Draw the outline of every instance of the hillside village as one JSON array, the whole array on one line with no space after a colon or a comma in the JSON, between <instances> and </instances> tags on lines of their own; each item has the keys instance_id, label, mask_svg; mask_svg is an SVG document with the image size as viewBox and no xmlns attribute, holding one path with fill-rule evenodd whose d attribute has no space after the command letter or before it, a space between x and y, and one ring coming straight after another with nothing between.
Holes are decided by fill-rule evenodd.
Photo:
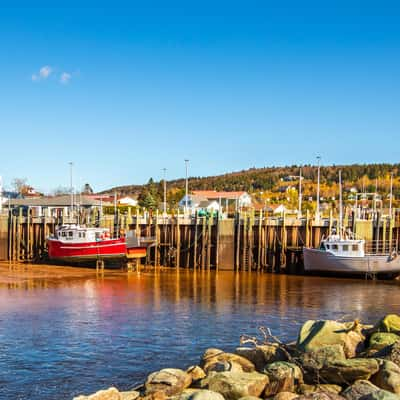
<instances>
[{"instance_id":1,"label":"hillside village","mask_svg":"<svg viewBox=\"0 0 400 400\"><path fill-rule=\"evenodd\" d=\"M185 178L166 182L166 210L182 209L192 213L199 211L210 212L211 210L231 213L239 209L248 209L261 210L272 215L295 214L315 211L317 191L317 167L309 165L303 166L256 168L217 176L188 178L188 197L185 196ZM343 198L345 205L384 209L389 207L391 184L392 186L392 204L394 208L399 206L400 190L400 164L368 164L364 165L336 166L324 166L320 168L320 207L322 212L337 212L339 189L337 172L342 171L343 183ZM88 183L80 190L75 190L75 202L88 207L101 205L106 212L113 213L116 206L123 211L128 207L134 208L138 207L150 210L163 210L164 184L163 180L156 182L151 177L146 185L130 185L112 188L96 194ZM71 191L67 189L62 190L58 189L48 196L39 193L23 179L15 179L13 191L3 191L3 206L52 207L56 209L69 206L71 202L70 197ZM301 189L301 202L299 202L299 193Z\"/></svg>"}]
</instances>

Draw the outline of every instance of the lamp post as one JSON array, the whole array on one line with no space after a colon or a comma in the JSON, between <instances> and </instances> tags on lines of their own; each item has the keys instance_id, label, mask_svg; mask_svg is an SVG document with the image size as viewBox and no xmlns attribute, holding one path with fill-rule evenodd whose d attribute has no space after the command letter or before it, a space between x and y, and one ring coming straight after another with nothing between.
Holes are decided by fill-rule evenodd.
<instances>
[{"instance_id":1,"label":"lamp post","mask_svg":"<svg viewBox=\"0 0 400 400\"><path fill-rule=\"evenodd\" d=\"M188 167L189 159L185 159L185 169L186 173L185 188L185 214L187 213L188 207Z\"/></svg>"},{"instance_id":2,"label":"lamp post","mask_svg":"<svg viewBox=\"0 0 400 400\"><path fill-rule=\"evenodd\" d=\"M166 168L163 168L163 210L164 218L166 215Z\"/></svg>"},{"instance_id":3,"label":"lamp post","mask_svg":"<svg viewBox=\"0 0 400 400\"><path fill-rule=\"evenodd\" d=\"M392 214L393 196L393 172L391 172L390 183L390 191L389 208L389 214L390 218L392 218Z\"/></svg>"},{"instance_id":4,"label":"lamp post","mask_svg":"<svg viewBox=\"0 0 400 400\"><path fill-rule=\"evenodd\" d=\"M299 185L298 202L298 218L301 218L302 214L301 210L302 206L302 170L300 166L299 173Z\"/></svg>"},{"instance_id":5,"label":"lamp post","mask_svg":"<svg viewBox=\"0 0 400 400\"><path fill-rule=\"evenodd\" d=\"M317 164L318 168L317 177L317 196L316 215L316 221L319 222L320 218L320 163L321 157L319 156L317 156Z\"/></svg>"}]
</instances>

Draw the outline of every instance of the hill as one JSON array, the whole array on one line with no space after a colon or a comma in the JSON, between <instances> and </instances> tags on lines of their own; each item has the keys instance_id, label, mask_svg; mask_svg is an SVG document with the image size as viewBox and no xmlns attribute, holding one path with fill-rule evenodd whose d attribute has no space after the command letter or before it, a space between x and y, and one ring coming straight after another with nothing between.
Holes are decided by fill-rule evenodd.
<instances>
[{"instance_id":1,"label":"hill","mask_svg":"<svg viewBox=\"0 0 400 400\"><path fill-rule=\"evenodd\" d=\"M256 168L228 173L222 175L202 177L189 177L189 190L245 191L254 194L256 198L267 196L277 199L285 195L285 191L291 187L296 188L298 184L300 166L295 166ZM388 193L390 184L390 174L394 173L394 192L395 196L400 196L400 164L379 163L381 164L362 164L321 166L320 175L322 196L336 196L338 191L337 183L338 179L338 171L341 170L345 190L354 187L359 191L374 192L378 183L378 191L382 194ZM155 203L162 201L163 181L155 182L151 177L146 185L128 185L115 187L101 193L111 193L115 191L122 196L127 195L139 196L141 200L152 197ZM317 178L317 167L310 165L301 166L304 185L303 190L304 196L311 196L315 193ZM173 207L184 193L185 179L180 179L167 181L168 195L168 201Z\"/></svg>"}]
</instances>

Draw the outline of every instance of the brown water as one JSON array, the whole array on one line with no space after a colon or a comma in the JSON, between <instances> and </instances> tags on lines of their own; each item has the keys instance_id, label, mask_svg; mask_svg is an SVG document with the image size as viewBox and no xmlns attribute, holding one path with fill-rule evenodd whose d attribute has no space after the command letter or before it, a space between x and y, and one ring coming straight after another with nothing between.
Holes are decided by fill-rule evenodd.
<instances>
[{"instance_id":1,"label":"brown water","mask_svg":"<svg viewBox=\"0 0 400 400\"><path fill-rule=\"evenodd\" d=\"M235 348L242 333L257 335L257 326L269 326L275 334L287 340L295 339L298 327L304 321L311 318L340 318L345 314L349 319L359 317L364 321L373 321L388 312L399 312L400 291L397 283L249 273L168 271L162 270L140 273L107 272L100 277L92 270L50 266L11 266L0 263L0 399L69 399L79 393L88 393L113 385L121 389L127 389L142 381L149 372L165 367L185 367L198 362L201 352L208 347Z\"/></svg>"}]
</instances>

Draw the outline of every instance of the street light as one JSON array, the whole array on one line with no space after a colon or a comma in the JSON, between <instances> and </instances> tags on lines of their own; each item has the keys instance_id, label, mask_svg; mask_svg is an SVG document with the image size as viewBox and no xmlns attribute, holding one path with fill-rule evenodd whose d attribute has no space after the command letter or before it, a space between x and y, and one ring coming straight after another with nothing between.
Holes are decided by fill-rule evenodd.
<instances>
[{"instance_id":1,"label":"street light","mask_svg":"<svg viewBox=\"0 0 400 400\"><path fill-rule=\"evenodd\" d=\"M319 221L320 217L320 163L321 157L319 156L317 156L318 173L317 174L317 198L316 217L316 221Z\"/></svg>"},{"instance_id":2,"label":"street light","mask_svg":"<svg viewBox=\"0 0 400 400\"><path fill-rule=\"evenodd\" d=\"M185 191L185 214L187 213L188 207L188 167L189 159L185 159L185 166L186 174Z\"/></svg>"},{"instance_id":3,"label":"street light","mask_svg":"<svg viewBox=\"0 0 400 400\"><path fill-rule=\"evenodd\" d=\"M393 172L391 172L390 183L390 196L389 211L389 215L391 219L392 217L392 206L393 190Z\"/></svg>"},{"instance_id":4,"label":"street light","mask_svg":"<svg viewBox=\"0 0 400 400\"><path fill-rule=\"evenodd\" d=\"M164 193L163 198L163 210L164 218L166 215L166 168L163 168L163 189Z\"/></svg>"},{"instance_id":5,"label":"street light","mask_svg":"<svg viewBox=\"0 0 400 400\"><path fill-rule=\"evenodd\" d=\"M301 218L302 214L301 207L302 209L302 169L300 166L299 173L299 184L298 201L298 217Z\"/></svg>"}]
</instances>

